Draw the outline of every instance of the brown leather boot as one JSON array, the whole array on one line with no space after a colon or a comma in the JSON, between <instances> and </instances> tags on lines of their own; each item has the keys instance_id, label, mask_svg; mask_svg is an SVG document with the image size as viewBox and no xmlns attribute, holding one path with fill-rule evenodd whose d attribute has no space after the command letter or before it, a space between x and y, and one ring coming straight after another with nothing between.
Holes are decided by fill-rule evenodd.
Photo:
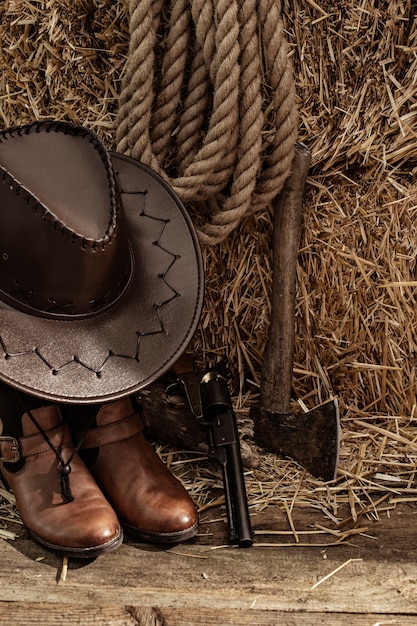
<instances>
[{"instance_id":1,"label":"brown leather boot","mask_svg":"<svg viewBox=\"0 0 417 626\"><path fill-rule=\"evenodd\" d=\"M21 417L22 437L3 436L4 424L0 417L0 472L6 485L12 490L23 522L32 538L45 547L67 556L92 558L116 548L122 543L123 535L117 517L80 457L75 454L69 427L62 422L61 412L56 404L30 410ZM15 462L18 470L14 470Z\"/></svg>"},{"instance_id":2,"label":"brown leather boot","mask_svg":"<svg viewBox=\"0 0 417 626\"><path fill-rule=\"evenodd\" d=\"M184 487L171 473L161 460L152 446L145 438L143 432L144 425L140 413L133 408L130 398L125 398L100 406L96 416L96 427L78 435L85 438L80 452L84 457L92 474L115 510L123 526L134 535L142 540L159 543L175 543L189 539L196 534L198 527L196 507ZM93 459L87 460L87 453L93 453Z\"/></svg>"}]
</instances>

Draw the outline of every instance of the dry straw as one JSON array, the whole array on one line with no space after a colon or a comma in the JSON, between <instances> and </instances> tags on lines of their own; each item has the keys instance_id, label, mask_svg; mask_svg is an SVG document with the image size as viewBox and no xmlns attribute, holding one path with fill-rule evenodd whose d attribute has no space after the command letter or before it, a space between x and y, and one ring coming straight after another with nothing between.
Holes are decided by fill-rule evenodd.
<instances>
[{"instance_id":1,"label":"dry straw","mask_svg":"<svg viewBox=\"0 0 417 626\"><path fill-rule=\"evenodd\" d=\"M310 408L334 394L339 398L342 420L342 438L339 476L333 484L322 485L289 461L257 451L251 443L250 405L258 393L260 369L268 331L271 284L271 213L266 211L250 217L220 245L204 249L207 281L205 308L193 348L209 361L227 356L235 374L235 403L243 432L250 506L256 512L274 503L287 515L294 542L302 542L303 534L290 523L295 506L322 512L321 531L337 542L372 520L377 520L400 502L416 502L417 418L416 414L417 316L416 234L417 190L414 179L417 163L417 25L410 0L344 2L283 0L282 5L287 37L294 66L300 118L300 138L312 149L313 157L306 195L298 270L294 390ZM91 127L113 148L120 81L129 45L127 1L4 0L0 5L0 123L4 127L46 117L65 118ZM209 487L215 488L213 502L220 493L220 478L215 468L193 459L193 455L169 451L169 461L203 508L211 506ZM1 491L1 517L15 514Z\"/></svg>"}]
</instances>

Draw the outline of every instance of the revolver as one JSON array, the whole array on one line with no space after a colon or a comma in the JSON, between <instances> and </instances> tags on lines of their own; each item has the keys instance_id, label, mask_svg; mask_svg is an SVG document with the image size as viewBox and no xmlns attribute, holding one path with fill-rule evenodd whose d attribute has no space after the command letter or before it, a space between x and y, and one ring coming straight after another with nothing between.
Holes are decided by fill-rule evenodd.
<instances>
[{"instance_id":1,"label":"revolver","mask_svg":"<svg viewBox=\"0 0 417 626\"><path fill-rule=\"evenodd\" d=\"M225 372L213 368L205 372L192 370L181 360L173 367L178 381L167 389L167 397L174 387L182 386L192 412L203 429L207 432L208 444L208 456L216 460L221 467L223 483L230 542L241 547L250 547L253 542L253 535L250 521L240 448L239 436L227 379Z\"/></svg>"}]
</instances>

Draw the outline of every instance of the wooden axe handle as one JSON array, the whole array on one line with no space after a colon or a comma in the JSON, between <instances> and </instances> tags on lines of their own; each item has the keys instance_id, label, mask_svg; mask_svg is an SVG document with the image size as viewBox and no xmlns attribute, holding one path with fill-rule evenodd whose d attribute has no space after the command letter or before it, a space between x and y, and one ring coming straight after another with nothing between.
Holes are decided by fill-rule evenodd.
<instances>
[{"instance_id":1,"label":"wooden axe handle","mask_svg":"<svg viewBox=\"0 0 417 626\"><path fill-rule=\"evenodd\" d=\"M295 330L295 297L297 260L299 248L303 198L304 191L311 160L311 151L304 145L297 142L290 176L286 180L275 205L273 239L273 285L271 299L271 314L267 348L265 352L261 376L261 409L275 413L288 413L291 395Z\"/></svg>"}]
</instances>

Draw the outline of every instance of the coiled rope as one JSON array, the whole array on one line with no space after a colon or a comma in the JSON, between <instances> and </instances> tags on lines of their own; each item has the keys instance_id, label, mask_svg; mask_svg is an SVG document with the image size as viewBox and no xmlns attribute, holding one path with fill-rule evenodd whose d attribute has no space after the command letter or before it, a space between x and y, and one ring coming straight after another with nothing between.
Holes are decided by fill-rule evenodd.
<instances>
[{"instance_id":1,"label":"coiled rope","mask_svg":"<svg viewBox=\"0 0 417 626\"><path fill-rule=\"evenodd\" d=\"M144 162L167 180L193 215L201 243L209 245L222 241L240 222L245 215L262 209L278 194L290 172L297 132L297 118L293 72L284 35L280 3L273 0L130 0L130 44L120 95L116 137L118 151Z\"/></svg>"}]
</instances>

